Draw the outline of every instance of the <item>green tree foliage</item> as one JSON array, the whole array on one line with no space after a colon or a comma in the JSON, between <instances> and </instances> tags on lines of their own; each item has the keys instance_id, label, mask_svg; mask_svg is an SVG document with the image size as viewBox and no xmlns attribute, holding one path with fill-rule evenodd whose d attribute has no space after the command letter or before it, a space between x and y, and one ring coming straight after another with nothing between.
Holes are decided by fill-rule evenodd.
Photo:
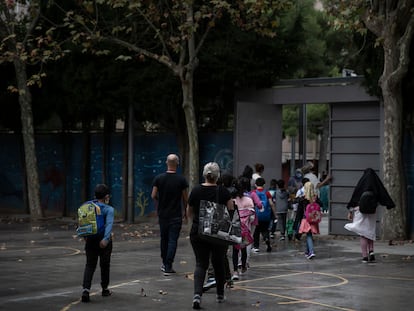
<instances>
[{"instance_id":1,"label":"green tree foliage","mask_svg":"<svg viewBox=\"0 0 414 311\"><path fill-rule=\"evenodd\" d=\"M275 1L268 0L259 2L243 0L233 1L143 1L139 0L129 1L124 0L114 1L98 0L100 1L83 1L80 10L68 12L66 21L75 42L79 42L86 49L92 50L97 54L108 53L107 50L97 49L93 42L105 42L125 48L127 53L118 56L118 59L127 60L135 57L152 59L167 67L180 80L182 92L182 108L184 112L188 139L189 153L188 168L190 187L198 182L198 146L197 119L195 114L193 89L194 85L194 73L199 63L199 54L209 33L214 30L216 22L224 16L228 17L232 23L243 30L254 31L265 36L274 36L274 30L278 25L278 13L291 3L283 0Z\"/></svg>"},{"instance_id":2,"label":"green tree foliage","mask_svg":"<svg viewBox=\"0 0 414 311\"><path fill-rule=\"evenodd\" d=\"M314 104L310 105L307 105L307 111L308 139L315 139L322 131L322 130L329 118L329 104ZM283 130L285 136L296 137L300 134L298 132L299 120L299 106L295 105L290 105L283 108Z\"/></svg>"},{"instance_id":3,"label":"green tree foliage","mask_svg":"<svg viewBox=\"0 0 414 311\"><path fill-rule=\"evenodd\" d=\"M231 25L226 19L221 19L216 25L216 32L212 32L206 42L206 47L200 53L200 65L195 74L196 78L195 89L196 98L195 105L204 107L199 113L200 124L207 128L225 128L234 109L234 94L238 89L271 87L281 79L304 78L322 76L336 76L340 74L340 68L346 67L347 57L352 52L347 50L350 46L350 32L346 35L339 35L333 32L325 12L315 10L313 0L294 2L291 7L280 15L280 24L277 34L274 38L261 37L253 33L246 33ZM286 126L293 124L292 129L296 134L298 121L297 116L294 122L286 122L284 127L285 135L289 136ZM286 107L286 109L297 109L294 107ZM201 122L207 119L209 124Z\"/></svg>"}]
</instances>

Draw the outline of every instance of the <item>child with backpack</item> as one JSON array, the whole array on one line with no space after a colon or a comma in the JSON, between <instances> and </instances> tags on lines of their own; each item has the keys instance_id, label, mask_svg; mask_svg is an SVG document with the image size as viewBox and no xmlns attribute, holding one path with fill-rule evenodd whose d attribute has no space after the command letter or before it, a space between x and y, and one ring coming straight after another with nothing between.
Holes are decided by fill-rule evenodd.
<instances>
[{"instance_id":1,"label":"child with backpack","mask_svg":"<svg viewBox=\"0 0 414 311\"><path fill-rule=\"evenodd\" d=\"M300 234L306 234L306 248L305 255L307 259L313 259L315 256L313 240L313 234L319 234L319 223L321 220L321 213L320 206L317 202L317 197L315 193L313 184L308 180L304 185L304 196L299 208L304 208L304 214L300 224L299 231Z\"/></svg>"},{"instance_id":2,"label":"child with backpack","mask_svg":"<svg viewBox=\"0 0 414 311\"><path fill-rule=\"evenodd\" d=\"M81 299L82 302L90 302L90 297L89 293L91 288L92 279L99 259L100 263L101 275L102 297L111 296L111 291L108 289L110 273L110 262L112 250L112 228L114 220L114 208L109 205L110 195L109 188L104 184L98 184L95 188L95 199L84 203L78 210L79 220L78 235L84 237L85 243L86 262L83 279L83 289ZM87 228L94 228L90 230Z\"/></svg>"},{"instance_id":3,"label":"child with backpack","mask_svg":"<svg viewBox=\"0 0 414 311\"><path fill-rule=\"evenodd\" d=\"M232 258L234 271L232 279L237 281L239 278L239 252L241 252L241 273L245 273L247 270L247 246L253 243L253 234L257 219L253 201L249 194L250 188L250 183L249 178L241 177L237 180L236 185L237 194L234 200L236 205L237 205L241 223L242 234L243 244L238 244L233 246L233 254Z\"/></svg>"},{"instance_id":4,"label":"child with backpack","mask_svg":"<svg viewBox=\"0 0 414 311\"><path fill-rule=\"evenodd\" d=\"M267 246L266 251L271 252L272 248L270 243L269 226L271 219L272 212L274 216L276 216L275 207L270 193L264 189L265 182L264 178L259 177L256 181L255 185L256 189L252 191L259 197L261 206L255 206L256 212L258 219L258 224L254 232L254 240L252 252L256 253L260 252L259 246L260 242L260 236L261 234Z\"/></svg>"}]
</instances>

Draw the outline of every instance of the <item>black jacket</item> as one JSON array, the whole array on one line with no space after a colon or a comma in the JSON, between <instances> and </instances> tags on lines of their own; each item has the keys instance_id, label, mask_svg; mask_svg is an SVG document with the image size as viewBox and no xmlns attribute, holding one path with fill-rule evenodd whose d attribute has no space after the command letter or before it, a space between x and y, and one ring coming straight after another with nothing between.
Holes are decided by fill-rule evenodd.
<instances>
[{"instance_id":1,"label":"black jacket","mask_svg":"<svg viewBox=\"0 0 414 311\"><path fill-rule=\"evenodd\" d=\"M347 209L348 208L359 206L360 199L362 194L367 191L371 191L374 195L377 201L380 205L384 206L388 209L394 208L395 204L388 193L382 182L378 176L372 168L367 168L364 172L358 183L355 188L353 193L351 199L347 205Z\"/></svg>"}]
</instances>

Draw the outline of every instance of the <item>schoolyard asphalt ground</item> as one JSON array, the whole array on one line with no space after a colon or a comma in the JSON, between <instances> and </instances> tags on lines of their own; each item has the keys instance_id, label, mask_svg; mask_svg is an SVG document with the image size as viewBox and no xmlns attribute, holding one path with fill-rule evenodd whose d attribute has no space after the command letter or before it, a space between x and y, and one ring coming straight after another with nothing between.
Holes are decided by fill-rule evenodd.
<instances>
[{"instance_id":1,"label":"schoolyard asphalt ground","mask_svg":"<svg viewBox=\"0 0 414 311\"><path fill-rule=\"evenodd\" d=\"M113 292L111 297L102 297L100 291L100 275L98 267L93 280L91 303L80 303L81 284L85 260L82 240L75 236L75 222L67 219L53 220L37 224L17 221L2 217L0 225L0 310L61 311L86 310L90 311L117 310L192 310L192 305L194 258L188 237L188 226L184 226L180 238L174 267L177 273L166 278L160 270L159 240L158 225L153 218L133 225L118 223L114 226L114 246L112 258L110 287ZM312 260L305 259L303 252L305 241L279 241L277 237L273 242L273 251L267 254L262 243L260 253L251 255L250 268L232 288L225 291L226 303L216 304L214 288L208 291L202 297L202 310L288 310L413 310L414 298L414 245L412 241L389 242L375 241L377 263L362 264L358 238L327 235L327 220L325 216L321 226L321 235L315 238L316 257Z\"/></svg>"}]
</instances>

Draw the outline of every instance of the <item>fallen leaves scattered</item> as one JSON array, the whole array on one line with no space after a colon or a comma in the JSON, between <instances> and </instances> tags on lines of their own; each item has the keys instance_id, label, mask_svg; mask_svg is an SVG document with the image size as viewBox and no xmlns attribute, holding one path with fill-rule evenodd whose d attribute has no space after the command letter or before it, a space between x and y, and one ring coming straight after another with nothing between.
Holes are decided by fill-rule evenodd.
<instances>
[{"instance_id":1,"label":"fallen leaves scattered","mask_svg":"<svg viewBox=\"0 0 414 311\"><path fill-rule=\"evenodd\" d=\"M401 245L412 244L414 243L413 240L389 240L388 245L390 246Z\"/></svg>"}]
</instances>

